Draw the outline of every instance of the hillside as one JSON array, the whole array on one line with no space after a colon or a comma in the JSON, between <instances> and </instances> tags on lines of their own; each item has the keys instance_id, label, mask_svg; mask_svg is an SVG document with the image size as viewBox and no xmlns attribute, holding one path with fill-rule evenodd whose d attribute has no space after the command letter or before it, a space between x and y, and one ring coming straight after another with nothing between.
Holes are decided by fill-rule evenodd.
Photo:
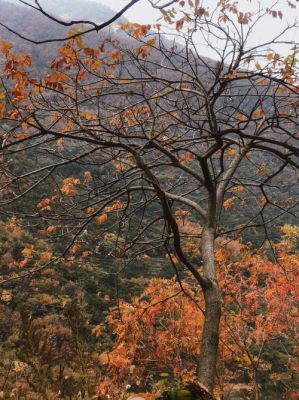
<instances>
[{"instance_id":1,"label":"hillside","mask_svg":"<svg viewBox=\"0 0 299 400\"><path fill-rule=\"evenodd\" d=\"M0 18L0 23L4 23L8 27L12 29L16 29L19 34L34 40L42 40L66 37L71 28L62 26L46 17L39 12L18 2L17 0L0 0L0 7L1 11ZM97 23L98 22L109 20L114 14L113 10L106 6L100 5L91 0L61 0L48 0L41 2L47 12L56 9L52 14L62 20L91 20ZM55 57L59 43L49 43L41 45L35 45L22 39L0 25L0 38L14 44L16 48L27 54L32 54L32 59L34 67L39 70L44 67L49 61ZM110 32L107 30L103 33L93 34L86 37L86 41L96 42L106 34ZM124 22L125 18L121 18L118 22ZM117 23L115 23L112 29L117 28Z\"/></svg>"},{"instance_id":2,"label":"hillside","mask_svg":"<svg viewBox=\"0 0 299 400\"><path fill-rule=\"evenodd\" d=\"M114 11L107 6L98 3L93 0L42 0L40 3L45 10L51 14L57 16L66 21L75 19L86 20L92 19L93 22L99 23L107 20L114 16ZM18 6L28 10L28 8L17 0L5 0L0 3L6 2L14 6ZM34 13L34 10L30 11ZM33 0L31 3L34 4Z\"/></svg>"}]
</instances>

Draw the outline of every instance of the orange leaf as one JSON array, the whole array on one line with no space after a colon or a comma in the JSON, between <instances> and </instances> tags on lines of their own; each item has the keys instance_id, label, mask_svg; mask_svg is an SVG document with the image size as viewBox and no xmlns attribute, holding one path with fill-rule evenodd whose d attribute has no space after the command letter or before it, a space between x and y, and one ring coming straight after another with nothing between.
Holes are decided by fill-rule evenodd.
<instances>
[{"instance_id":1,"label":"orange leaf","mask_svg":"<svg viewBox=\"0 0 299 400\"><path fill-rule=\"evenodd\" d=\"M236 118L240 121L247 121L248 117L247 119L247 116L239 112L236 114Z\"/></svg>"},{"instance_id":2,"label":"orange leaf","mask_svg":"<svg viewBox=\"0 0 299 400\"><path fill-rule=\"evenodd\" d=\"M45 261L50 261L53 257L53 253L50 251L46 251L48 252L43 252L41 255L42 259Z\"/></svg>"},{"instance_id":3,"label":"orange leaf","mask_svg":"<svg viewBox=\"0 0 299 400\"><path fill-rule=\"evenodd\" d=\"M101 325L97 325L92 329L92 333L97 337L101 336L103 330Z\"/></svg>"},{"instance_id":4,"label":"orange leaf","mask_svg":"<svg viewBox=\"0 0 299 400\"><path fill-rule=\"evenodd\" d=\"M18 135L17 133L16 138L20 140L24 139L28 139L26 138L30 137L30 135L25 133L21 133L19 134Z\"/></svg>"},{"instance_id":5,"label":"orange leaf","mask_svg":"<svg viewBox=\"0 0 299 400\"><path fill-rule=\"evenodd\" d=\"M75 254L76 253L79 251L80 247L78 244L74 244L71 248L71 253Z\"/></svg>"},{"instance_id":6,"label":"orange leaf","mask_svg":"<svg viewBox=\"0 0 299 400\"><path fill-rule=\"evenodd\" d=\"M84 174L84 180L85 182L89 182L93 180L92 173L89 171L85 171Z\"/></svg>"},{"instance_id":7,"label":"orange leaf","mask_svg":"<svg viewBox=\"0 0 299 400\"><path fill-rule=\"evenodd\" d=\"M166 258L167 259L169 258L175 265L179 264L179 260L175 254L170 254L168 255L167 253Z\"/></svg>"},{"instance_id":8,"label":"orange leaf","mask_svg":"<svg viewBox=\"0 0 299 400\"><path fill-rule=\"evenodd\" d=\"M5 105L4 103L0 103L0 119L2 119L4 117Z\"/></svg>"},{"instance_id":9,"label":"orange leaf","mask_svg":"<svg viewBox=\"0 0 299 400\"><path fill-rule=\"evenodd\" d=\"M10 302L10 301L12 298L13 297L11 292L7 290L3 290L1 293L0 298L3 302Z\"/></svg>"},{"instance_id":10,"label":"orange leaf","mask_svg":"<svg viewBox=\"0 0 299 400\"><path fill-rule=\"evenodd\" d=\"M119 60L120 56L120 51L118 50L113 50L110 55L111 59L115 61Z\"/></svg>"},{"instance_id":11,"label":"orange leaf","mask_svg":"<svg viewBox=\"0 0 299 400\"><path fill-rule=\"evenodd\" d=\"M228 209L233 205L237 198L236 197L232 197L230 198L225 201L224 200L223 207L226 211Z\"/></svg>"},{"instance_id":12,"label":"orange leaf","mask_svg":"<svg viewBox=\"0 0 299 400\"><path fill-rule=\"evenodd\" d=\"M241 194L246 193L246 188L243 186L240 185L235 187L232 189L232 192Z\"/></svg>"},{"instance_id":13,"label":"orange leaf","mask_svg":"<svg viewBox=\"0 0 299 400\"><path fill-rule=\"evenodd\" d=\"M75 196L76 194L76 190L73 184L72 183L68 183L64 185L61 189L61 191L64 195L69 196Z\"/></svg>"},{"instance_id":14,"label":"orange leaf","mask_svg":"<svg viewBox=\"0 0 299 400\"><path fill-rule=\"evenodd\" d=\"M28 260L26 257L25 259L19 262L18 265L21 269L22 268L26 266L28 262Z\"/></svg>"},{"instance_id":15,"label":"orange leaf","mask_svg":"<svg viewBox=\"0 0 299 400\"><path fill-rule=\"evenodd\" d=\"M99 224L101 224L105 222L108 218L107 214L105 213L96 218L96 222Z\"/></svg>"},{"instance_id":16,"label":"orange leaf","mask_svg":"<svg viewBox=\"0 0 299 400\"><path fill-rule=\"evenodd\" d=\"M148 47L153 47L155 45L156 39L154 38L150 39L146 42L146 44Z\"/></svg>"},{"instance_id":17,"label":"orange leaf","mask_svg":"<svg viewBox=\"0 0 299 400\"><path fill-rule=\"evenodd\" d=\"M48 234L49 232L49 234L54 232L56 229L56 227L54 226L49 226L46 230Z\"/></svg>"},{"instance_id":18,"label":"orange leaf","mask_svg":"<svg viewBox=\"0 0 299 400\"><path fill-rule=\"evenodd\" d=\"M81 112L81 117L87 120L97 120L98 118L99 117L95 114L87 112L83 112L82 114Z\"/></svg>"},{"instance_id":19,"label":"orange leaf","mask_svg":"<svg viewBox=\"0 0 299 400\"><path fill-rule=\"evenodd\" d=\"M107 212L116 211L123 208L123 204L119 201L116 201L116 202L111 205L113 206L109 206L105 207L105 211Z\"/></svg>"},{"instance_id":20,"label":"orange leaf","mask_svg":"<svg viewBox=\"0 0 299 400\"><path fill-rule=\"evenodd\" d=\"M56 141L57 146L61 148L62 146L63 148L64 142L64 138L61 138Z\"/></svg>"},{"instance_id":21,"label":"orange leaf","mask_svg":"<svg viewBox=\"0 0 299 400\"><path fill-rule=\"evenodd\" d=\"M49 206L50 202L50 200L51 199L48 198L44 199L37 204L37 208L41 209L42 210L46 210L50 211L51 209L50 204Z\"/></svg>"},{"instance_id":22,"label":"orange leaf","mask_svg":"<svg viewBox=\"0 0 299 400\"><path fill-rule=\"evenodd\" d=\"M260 107L259 109L255 110L253 114L255 117L261 117L265 115L265 113Z\"/></svg>"},{"instance_id":23,"label":"orange leaf","mask_svg":"<svg viewBox=\"0 0 299 400\"><path fill-rule=\"evenodd\" d=\"M86 71L80 71L77 77L78 81L83 81L86 77L87 75Z\"/></svg>"},{"instance_id":24,"label":"orange leaf","mask_svg":"<svg viewBox=\"0 0 299 400\"><path fill-rule=\"evenodd\" d=\"M28 246L30 247L26 247L22 250L22 254L25 258L29 258L32 257L35 251L34 250L34 246L32 245Z\"/></svg>"},{"instance_id":25,"label":"orange leaf","mask_svg":"<svg viewBox=\"0 0 299 400\"><path fill-rule=\"evenodd\" d=\"M229 148L226 153L226 156L229 158L233 158L235 157L237 153L236 149L230 148Z\"/></svg>"},{"instance_id":26,"label":"orange leaf","mask_svg":"<svg viewBox=\"0 0 299 400\"><path fill-rule=\"evenodd\" d=\"M99 359L100 363L103 365L105 365L109 363L109 356L107 352L103 352L105 353L100 354Z\"/></svg>"}]
</instances>

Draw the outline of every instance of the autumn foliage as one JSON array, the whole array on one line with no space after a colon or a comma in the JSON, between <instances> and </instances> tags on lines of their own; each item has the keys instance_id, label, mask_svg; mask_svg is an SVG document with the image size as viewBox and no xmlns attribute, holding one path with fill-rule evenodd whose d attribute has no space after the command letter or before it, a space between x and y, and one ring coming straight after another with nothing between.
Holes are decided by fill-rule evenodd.
<instances>
[{"instance_id":1,"label":"autumn foliage","mask_svg":"<svg viewBox=\"0 0 299 400\"><path fill-rule=\"evenodd\" d=\"M292 44L286 55L278 50L280 44L291 45L286 35L296 30L297 22L290 24L270 43L251 45L249 38L263 19L283 20L283 12L276 3L263 11L259 3L254 13L247 4L220 0L214 10L198 0L168 2L160 8L162 22L175 29L175 34L157 23L153 25L125 22L119 26L120 39L111 34L92 44L85 40L85 27L73 27L44 74L36 75L30 56L1 39L0 133L1 147L0 207L4 207L0 248L2 329L4 361L0 366L4 376L0 398L49 399L77 398L126 399L134 392L146 398L172 396L192 383L201 383L209 399L214 397L260 399L269 391L293 400L298 382L296 375L298 300L298 228L292 224L296 218L295 184L298 180L298 46ZM198 51L201 42L213 50L217 60L208 59ZM147 281L147 266L157 272L159 276ZM170 266L175 278L167 279L166 268ZM140 292L130 296L129 284ZM91 23L91 33L101 29L98 25ZM120 295L121 283L126 288L125 296ZM18 282L25 286L24 293L16 287ZM130 279L122 277L129 269ZM43 11L36 1L35 9ZM150 2L156 9L159 2Z\"/></svg>"},{"instance_id":2,"label":"autumn foliage","mask_svg":"<svg viewBox=\"0 0 299 400\"><path fill-rule=\"evenodd\" d=\"M275 245L276 262L267 250L255 251L249 246L236 241L221 241L217 250L217 259L219 267L219 279L223 296L223 313L221 325L220 351L217 370L217 395L235 393L259 396L263 390L262 375L267 376L273 387L283 385L285 395L294 391L293 374L296 370L296 365L298 332L296 326L298 318L298 253L295 249L297 238L292 227L284 226L284 237L281 242ZM99 390L100 395L110 394L116 398L122 394L126 385L136 386L143 389L152 388L154 397L167 387L174 387L175 380L181 385L196 378L197 359L200 354L200 334L203 325L204 313L202 295L191 278L186 278L180 282L156 278L151 281L139 297L133 297L131 302L120 301L118 308L110 312L106 326L117 339L111 351L100 354L100 361L106 368L107 378L100 383ZM278 348L285 356L283 371L276 371L277 359L270 355L273 346ZM235 284L236 279L239 283L237 289Z\"/></svg>"}]
</instances>

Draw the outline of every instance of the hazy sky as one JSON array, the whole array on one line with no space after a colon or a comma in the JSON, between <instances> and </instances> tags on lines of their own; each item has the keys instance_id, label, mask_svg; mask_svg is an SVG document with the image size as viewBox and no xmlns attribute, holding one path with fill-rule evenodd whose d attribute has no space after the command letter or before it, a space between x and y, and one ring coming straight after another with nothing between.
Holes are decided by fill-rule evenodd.
<instances>
[{"instance_id":1,"label":"hazy sky","mask_svg":"<svg viewBox=\"0 0 299 400\"><path fill-rule=\"evenodd\" d=\"M161 16L160 12L152 8L147 0L141 0L127 11L125 15L128 19L133 21L137 21L141 23L151 23ZM287 6L287 0L261 0L260 2L263 8L269 7L275 3L278 3L275 7L276 10L282 10L285 20L294 21L294 19L299 17L299 5L297 5L297 9L295 10ZM103 4L113 9L118 11L127 4L129 3L129 0L93 0ZM206 7L217 4L219 0L202 0L202 4ZM239 0L239 4L238 7L242 7L248 9L250 6L250 0ZM269 28L273 29L273 25L277 24L277 20L273 20L269 18L270 19L266 22L265 29ZM257 1L253 1L254 7L256 7ZM296 0L292 0L293 5L297 3Z\"/></svg>"},{"instance_id":2,"label":"hazy sky","mask_svg":"<svg viewBox=\"0 0 299 400\"><path fill-rule=\"evenodd\" d=\"M138 22L143 24L156 22L154 21L162 15L158 10L154 10L149 4L147 0L141 0L130 9L126 12L125 17L133 22ZM115 10L119 11L123 7L130 2L127 0L93 0L108 6Z\"/></svg>"},{"instance_id":3,"label":"hazy sky","mask_svg":"<svg viewBox=\"0 0 299 400\"><path fill-rule=\"evenodd\" d=\"M267 15L262 20L255 28L255 32L250 41L250 45L255 45L269 41L285 27L288 22L293 23L299 16L299 7L298 2L295 10L287 6L287 0L278 0L274 10L281 10L283 14L283 21L278 18L275 19ZM125 17L132 22L147 23L154 24L161 14L158 10L154 10L149 4L147 0L142 0L133 6L125 13ZM118 11L127 4L128 4L129 0L93 0L106 5ZM239 0L239 7L246 11L251 8L254 12L254 7L257 7L257 1L252 2L244 0ZM290 35L288 35L288 40L294 41L299 45L299 28ZM261 0L260 3L264 9L270 7L274 4L274 0ZM208 7L217 4L218 0L202 0L203 6ZM290 46L286 47L278 46L275 50L281 53L288 53ZM208 57L213 57L213 51L206 46L204 46L203 51ZM296 4L296 0L292 0L292 4Z\"/></svg>"}]
</instances>

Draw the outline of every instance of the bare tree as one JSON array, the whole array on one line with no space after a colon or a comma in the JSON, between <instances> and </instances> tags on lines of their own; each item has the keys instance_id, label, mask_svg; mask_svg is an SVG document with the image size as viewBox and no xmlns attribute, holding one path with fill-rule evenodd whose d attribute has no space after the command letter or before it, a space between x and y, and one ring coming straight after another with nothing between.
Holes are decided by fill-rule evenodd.
<instances>
[{"instance_id":1,"label":"bare tree","mask_svg":"<svg viewBox=\"0 0 299 400\"><path fill-rule=\"evenodd\" d=\"M179 21L175 34L152 33L147 27L125 24L123 28L132 40L127 48L116 38L106 39L99 48L86 48L80 38L74 37L61 48L60 57L53 61L50 73L42 81L31 78L26 69L26 62L15 58L9 46L3 50L6 56L3 85L6 99L6 109L2 108L2 190L1 208L6 207L6 216L21 212L23 219L38 219L59 237L72 237L60 256L67 257L89 228L98 243L112 242L111 254L128 262L144 255L167 254L179 280L186 270L190 272L201 288L205 304L205 322L202 334L201 353L198 363L198 377L212 393L215 379L221 310L221 294L218 286L214 244L218 236L256 228L263 230L265 241L270 239L267 227L284 215L296 216L296 199L285 199L285 193L280 194L280 177L295 181L298 164L298 70L295 63L296 46L288 57L279 55L274 46L282 43L294 45L283 37L297 25L287 27L269 43L248 46L257 23L262 23L265 13L261 10L254 16L237 12L236 16L222 11L221 18L216 12L209 15L196 7L194 15ZM39 186L43 188L44 197L29 210L22 211L22 201ZM185 239L199 240L200 266L184 248ZM214 46L217 60L213 61L201 56L200 45L203 41L209 46ZM186 216L199 226L195 233L184 233L180 220ZM229 216L238 212L242 221L229 226L223 222L224 209ZM21 171L15 159L27 155L33 161ZM80 176L67 176L65 170L70 164L80 172Z\"/></svg>"}]
</instances>

